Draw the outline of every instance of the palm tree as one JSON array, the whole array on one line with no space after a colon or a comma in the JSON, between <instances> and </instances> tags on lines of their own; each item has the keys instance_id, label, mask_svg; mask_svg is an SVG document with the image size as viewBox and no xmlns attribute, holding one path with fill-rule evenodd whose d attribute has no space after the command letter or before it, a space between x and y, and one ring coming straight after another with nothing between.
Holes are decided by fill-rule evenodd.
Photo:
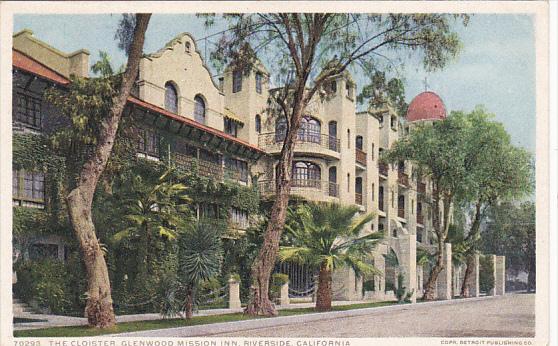
<instances>
[{"instance_id":1,"label":"palm tree","mask_svg":"<svg viewBox=\"0 0 558 346\"><path fill-rule=\"evenodd\" d=\"M367 261L374 248L384 236L379 232L361 235L363 227L373 219L374 215L370 214L357 217L358 207L354 206L343 206L338 203L303 203L294 210L290 209L286 226L287 235L291 242L291 246L281 246L279 254L279 260L299 263L319 267L318 286L316 305L316 310L321 311L331 310L332 292L332 274L334 270L342 266L347 266L353 269L358 277L364 274L381 274L378 270Z\"/></svg>"},{"instance_id":2,"label":"palm tree","mask_svg":"<svg viewBox=\"0 0 558 346\"><path fill-rule=\"evenodd\" d=\"M178 273L180 284L185 294L185 299L183 307L185 318L191 319L193 315L194 297L195 290L202 282L210 279L218 274L220 269L223 255L223 250L221 242L221 229L213 222L201 220L197 222L194 226L187 230L180 236L179 243L179 258Z\"/></svg>"}]
</instances>

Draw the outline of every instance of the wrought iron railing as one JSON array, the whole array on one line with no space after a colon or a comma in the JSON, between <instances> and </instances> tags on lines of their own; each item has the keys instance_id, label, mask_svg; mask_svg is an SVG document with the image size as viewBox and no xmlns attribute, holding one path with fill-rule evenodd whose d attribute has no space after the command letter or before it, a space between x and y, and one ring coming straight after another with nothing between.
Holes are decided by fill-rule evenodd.
<instances>
[{"instance_id":1,"label":"wrought iron railing","mask_svg":"<svg viewBox=\"0 0 558 346\"><path fill-rule=\"evenodd\" d=\"M366 166L366 154L367 153L357 148L355 150L355 161L360 164L364 166Z\"/></svg>"},{"instance_id":2,"label":"wrought iron railing","mask_svg":"<svg viewBox=\"0 0 558 346\"><path fill-rule=\"evenodd\" d=\"M294 194L310 190L318 190L329 196L335 197L339 197L339 188L338 184L327 181L307 179L296 179L291 181L291 193ZM264 180L258 182L258 187L261 194L274 194L276 190L276 180Z\"/></svg>"},{"instance_id":3,"label":"wrought iron railing","mask_svg":"<svg viewBox=\"0 0 558 346\"><path fill-rule=\"evenodd\" d=\"M355 193L355 203L358 205L363 205L363 197L362 193Z\"/></svg>"},{"instance_id":4,"label":"wrought iron railing","mask_svg":"<svg viewBox=\"0 0 558 346\"><path fill-rule=\"evenodd\" d=\"M319 146L336 152L340 152L340 141L338 138L324 134L307 132L297 134L296 144L310 144ZM258 142L258 146L263 149L268 149L281 148L283 141L285 137L285 133L279 132L272 132L259 135Z\"/></svg>"},{"instance_id":5,"label":"wrought iron railing","mask_svg":"<svg viewBox=\"0 0 558 346\"><path fill-rule=\"evenodd\" d=\"M387 163L379 162L378 164L379 170L379 174L385 176L389 175L388 174L388 165Z\"/></svg>"},{"instance_id":6,"label":"wrought iron railing","mask_svg":"<svg viewBox=\"0 0 558 346\"><path fill-rule=\"evenodd\" d=\"M408 175L403 172L399 171L398 172L398 180L399 184L403 185L404 186L409 186L409 182Z\"/></svg>"}]
</instances>

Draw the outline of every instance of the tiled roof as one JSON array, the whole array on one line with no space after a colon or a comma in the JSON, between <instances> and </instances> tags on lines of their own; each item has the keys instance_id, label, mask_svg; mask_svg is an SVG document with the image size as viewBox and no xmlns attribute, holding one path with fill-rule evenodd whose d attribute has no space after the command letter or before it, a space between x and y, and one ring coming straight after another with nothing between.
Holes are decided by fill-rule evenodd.
<instances>
[{"instance_id":1,"label":"tiled roof","mask_svg":"<svg viewBox=\"0 0 558 346\"><path fill-rule=\"evenodd\" d=\"M264 154L264 151L253 145L240 139L230 135L224 132L204 125L196 122L192 120L168 111L164 109L142 100L131 95L128 99L128 103L130 103L151 111L155 112L171 119L206 132L250 148L260 154ZM13 67L19 69L24 70L28 72L59 84L66 85L70 83L70 81L53 70L30 57L16 50L13 50Z\"/></svg>"},{"instance_id":2,"label":"tiled roof","mask_svg":"<svg viewBox=\"0 0 558 346\"><path fill-rule=\"evenodd\" d=\"M12 56L12 63L14 68L20 69L44 78L56 83L64 85L69 84L69 80L60 74L45 65L22 53L14 49Z\"/></svg>"},{"instance_id":3,"label":"tiled roof","mask_svg":"<svg viewBox=\"0 0 558 346\"><path fill-rule=\"evenodd\" d=\"M128 102L149 110L160 114L171 119L182 123L192 127L197 128L206 132L212 134L248 147L262 154L265 153L261 149L253 145L238 138L216 129L207 126L199 123L193 120L176 114L132 96L128 97Z\"/></svg>"}]
</instances>

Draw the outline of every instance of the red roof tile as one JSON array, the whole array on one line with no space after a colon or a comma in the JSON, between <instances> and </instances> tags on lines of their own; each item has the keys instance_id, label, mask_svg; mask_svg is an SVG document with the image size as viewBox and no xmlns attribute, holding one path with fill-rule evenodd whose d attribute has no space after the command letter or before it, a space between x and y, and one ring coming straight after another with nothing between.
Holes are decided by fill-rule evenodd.
<instances>
[{"instance_id":1,"label":"red roof tile","mask_svg":"<svg viewBox=\"0 0 558 346\"><path fill-rule=\"evenodd\" d=\"M251 144L224 132L204 125L196 122L194 120L183 117L147 102L139 99L133 96L129 96L128 102L157 113L176 121L183 123L201 130L237 143L243 146L245 146L262 154L266 153L259 148ZM30 57L16 50L13 50L13 66L39 76L60 84L65 85L69 84L70 81L50 68Z\"/></svg>"},{"instance_id":2,"label":"red roof tile","mask_svg":"<svg viewBox=\"0 0 558 346\"><path fill-rule=\"evenodd\" d=\"M13 67L23 70L42 77L51 81L64 85L68 84L70 81L66 78L60 74L45 65L26 55L14 49L13 48L12 61Z\"/></svg>"}]
</instances>

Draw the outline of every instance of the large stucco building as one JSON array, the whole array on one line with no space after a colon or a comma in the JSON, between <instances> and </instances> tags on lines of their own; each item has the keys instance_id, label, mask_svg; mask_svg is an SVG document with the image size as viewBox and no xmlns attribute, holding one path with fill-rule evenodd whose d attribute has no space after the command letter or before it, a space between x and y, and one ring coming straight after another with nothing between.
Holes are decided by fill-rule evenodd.
<instances>
[{"instance_id":1,"label":"large stucco building","mask_svg":"<svg viewBox=\"0 0 558 346\"><path fill-rule=\"evenodd\" d=\"M431 247L431 184L426 180L417 180L410 164L386 165L379 162L380 154L408 132L415 122L434 121L446 117L444 104L436 94L428 91L419 95L411 102L407 116L402 117L389 107L360 112L356 108L356 84L348 72L331 78L326 85L328 97L316 97L306 110L295 151L292 181L292 194L313 201L326 201L358 205L362 213L374 212L376 216L367 228L367 232L383 231L386 239L372 256L375 265L386 274L372 278L374 289L368 295L378 299L385 299L386 280L396 285L398 272L404 273L404 286L414 292L413 299L420 295L426 275L416 264L416 246ZM272 117L266 112L270 86L270 75L265 66L257 63L250 73L239 73L229 68L218 78L213 77L204 62L191 35L183 32L155 53L145 55L141 60L139 76L133 94L128 101L128 108L144 117L142 145L138 146L138 155L154 160L160 159L160 138L172 132L173 140L168 143L174 160L180 164L188 164L196 159L201 173L216 179L229 179L245 185L257 184L262 197L274 194L275 168L285 132L284 120ZM14 69L13 114L14 133L23 132L41 134L48 123L51 108L42 98L42 93L49 84L68 85L70 74L88 76L89 53L84 50L66 54L36 39L30 31L25 30L14 35L13 65ZM44 177L41 172L29 172L13 169L13 205L41 208L45 202ZM340 299L357 300L363 297L363 280L347 269L336 272L334 278L335 296ZM451 248L448 244L445 256L449 264L438 280L438 296L443 299L450 299L452 282ZM35 244L59 258L64 258L64 241L50 237L36 237ZM231 210L231 225L239 229L246 228L250 219L245 210ZM295 288L303 291L309 275L297 267L299 285ZM385 261L389 254L395 254L398 265L394 267ZM454 288L460 284L454 279Z\"/></svg>"}]
</instances>

